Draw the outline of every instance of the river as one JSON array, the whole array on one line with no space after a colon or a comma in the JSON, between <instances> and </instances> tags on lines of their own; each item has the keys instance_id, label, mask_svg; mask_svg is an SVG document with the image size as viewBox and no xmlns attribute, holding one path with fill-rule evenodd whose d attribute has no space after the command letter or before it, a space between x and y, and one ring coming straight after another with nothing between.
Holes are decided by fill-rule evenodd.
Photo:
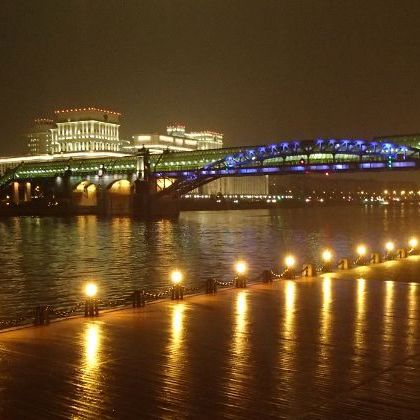
<instances>
[{"instance_id":1,"label":"river","mask_svg":"<svg viewBox=\"0 0 420 420\"><path fill-rule=\"evenodd\" d=\"M169 285L168 273L175 267L185 272L185 284L196 287L207 277L214 276L223 281L232 280L234 262L240 257L249 263L251 278L265 269L275 267L288 252L295 254L300 262L318 261L322 247L331 247L339 257L354 254L354 246L362 241L374 250L381 250L385 241L391 239L404 246L411 235L420 235L419 221L420 205L394 206L309 207L305 208L263 210L183 212L177 221L163 220L152 222L143 222L129 218L102 218L95 216L83 216L68 218L29 217L0 219L0 319L4 319L39 304L52 304L58 307L72 306L81 300L83 286L87 280L98 283L100 298L124 297L136 288L157 289Z\"/></svg>"}]
</instances>

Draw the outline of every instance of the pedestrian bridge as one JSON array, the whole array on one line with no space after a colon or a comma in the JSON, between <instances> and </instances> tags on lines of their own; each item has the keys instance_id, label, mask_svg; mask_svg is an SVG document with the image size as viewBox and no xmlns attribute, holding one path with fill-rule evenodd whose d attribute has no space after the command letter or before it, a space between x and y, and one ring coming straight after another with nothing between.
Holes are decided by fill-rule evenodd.
<instances>
[{"instance_id":1,"label":"pedestrian bridge","mask_svg":"<svg viewBox=\"0 0 420 420\"><path fill-rule=\"evenodd\" d=\"M23 162L11 169L0 178L0 190L13 183L35 183L53 179L61 185L64 179L73 192L82 191L88 195L92 190L91 184L116 191L127 189L131 185L132 189L138 180L149 185L147 192L157 197L168 196L178 197L220 177L321 173L407 170L420 168L420 149L394 143L361 140L337 139L316 139L314 140L281 142L267 145L226 148L185 152L168 152L158 155L149 155L146 150L140 150L137 155L89 159L81 159L61 157L43 162Z\"/></svg>"}]
</instances>

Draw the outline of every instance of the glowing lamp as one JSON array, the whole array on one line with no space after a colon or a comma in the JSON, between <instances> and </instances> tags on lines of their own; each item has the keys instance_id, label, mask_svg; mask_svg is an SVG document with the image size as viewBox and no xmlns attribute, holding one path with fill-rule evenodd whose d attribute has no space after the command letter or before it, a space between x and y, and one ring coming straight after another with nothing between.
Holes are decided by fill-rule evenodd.
<instances>
[{"instance_id":1,"label":"glowing lamp","mask_svg":"<svg viewBox=\"0 0 420 420\"><path fill-rule=\"evenodd\" d=\"M287 268L290 268L294 266L296 262L295 257L291 255L287 255L289 256L286 256L284 261Z\"/></svg>"},{"instance_id":2,"label":"glowing lamp","mask_svg":"<svg viewBox=\"0 0 420 420\"><path fill-rule=\"evenodd\" d=\"M417 238L414 238L414 237L409 240L409 244L410 248L414 249L418 246L418 242Z\"/></svg>"},{"instance_id":3,"label":"glowing lamp","mask_svg":"<svg viewBox=\"0 0 420 420\"><path fill-rule=\"evenodd\" d=\"M173 270L171 274L171 280L174 285L180 284L183 278L183 274L178 270Z\"/></svg>"},{"instance_id":4,"label":"glowing lamp","mask_svg":"<svg viewBox=\"0 0 420 420\"><path fill-rule=\"evenodd\" d=\"M389 252L393 251L395 247L394 243L392 241L388 241L385 245L385 249Z\"/></svg>"},{"instance_id":5,"label":"glowing lamp","mask_svg":"<svg viewBox=\"0 0 420 420\"><path fill-rule=\"evenodd\" d=\"M359 245L356 250L357 254L361 257L365 256L367 251L367 249L365 245Z\"/></svg>"},{"instance_id":6,"label":"glowing lamp","mask_svg":"<svg viewBox=\"0 0 420 420\"><path fill-rule=\"evenodd\" d=\"M87 283L85 287L85 294L88 298L92 298L96 296L97 292L97 285L94 283Z\"/></svg>"},{"instance_id":7,"label":"glowing lamp","mask_svg":"<svg viewBox=\"0 0 420 420\"><path fill-rule=\"evenodd\" d=\"M243 261L238 261L235 266L235 267L237 274L242 275L247 271L247 264Z\"/></svg>"},{"instance_id":8,"label":"glowing lamp","mask_svg":"<svg viewBox=\"0 0 420 420\"><path fill-rule=\"evenodd\" d=\"M327 250L324 250L322 254L322 258L325 263L327 263L331 262L332 258L332 252L330 250L326 249Z\"/></svg>"}]
</instances>

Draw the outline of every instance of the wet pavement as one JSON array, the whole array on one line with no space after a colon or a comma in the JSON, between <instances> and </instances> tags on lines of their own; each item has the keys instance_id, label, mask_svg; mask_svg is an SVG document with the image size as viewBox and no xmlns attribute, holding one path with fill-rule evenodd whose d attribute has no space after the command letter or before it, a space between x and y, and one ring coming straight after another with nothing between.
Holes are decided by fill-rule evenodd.
<instances>
[{"instance_id":1,"label":"wet pavement","mask_svg":"<svg viewBox=\"0 0 420 420\"><path fill-rule=\"evenodd\" d=\"M244 289L220 291L217 295L191 297L182 302L166 302L102 315L96 319L75 319L40 327L0 333L0 419L90 418L95 419L122 418L205 418L212 419L261 418L354 418L409 419L420 418L420 283L420 256L403 260L297 281L282 280L269 285L257 285Z\"/></svg>"}]
</instances>

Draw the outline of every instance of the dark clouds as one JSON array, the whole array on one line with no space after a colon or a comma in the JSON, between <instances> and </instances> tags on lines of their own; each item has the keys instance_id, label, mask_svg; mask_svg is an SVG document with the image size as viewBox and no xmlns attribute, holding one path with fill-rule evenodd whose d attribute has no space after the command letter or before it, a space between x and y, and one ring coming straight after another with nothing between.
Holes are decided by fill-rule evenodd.
<instances>
[{"instance_id":1,"label":"dark clouds","mask_svg":"<svg viewBox=\"0 0 420 420\"><path fill-rule=\"evenodd\" d=\"M169 121L181 121L193 129L206 128L224 132L228 144L264 143L279 139L325 136L353 136L368 137L377 134L420 132L420 3L416 1L367 1L277 0L273 1L183 0L116 1L112 0L50 0L35 1L3 0L0 10L1 85L0 98L3 120L0 154L18 153L23 143L22 136L32 119L57 108L82 105L97 105L114 109L124 114L122 132L127 137L136 132L161 131Z\"/></svg>"}]
</instances>

